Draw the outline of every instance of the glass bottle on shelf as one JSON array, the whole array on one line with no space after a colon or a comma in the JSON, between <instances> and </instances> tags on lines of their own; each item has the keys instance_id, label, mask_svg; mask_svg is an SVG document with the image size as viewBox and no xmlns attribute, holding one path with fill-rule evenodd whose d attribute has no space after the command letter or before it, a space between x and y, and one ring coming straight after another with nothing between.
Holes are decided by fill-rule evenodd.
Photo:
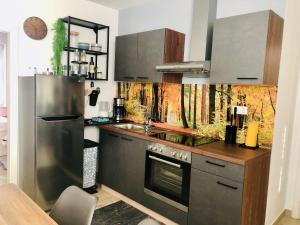
<instances>
[{"instance_id":1,"label":"glass bottle on shelf","mask_svg":"<svg viewBox=\"0 0 300 225\"><path fill-rule=\"evenodd\" d=\"M95 68L94 59L95 58L91 57L91 60L89 64L89 78L91 79L95 79Z\"/></svg>"}]
</instances>

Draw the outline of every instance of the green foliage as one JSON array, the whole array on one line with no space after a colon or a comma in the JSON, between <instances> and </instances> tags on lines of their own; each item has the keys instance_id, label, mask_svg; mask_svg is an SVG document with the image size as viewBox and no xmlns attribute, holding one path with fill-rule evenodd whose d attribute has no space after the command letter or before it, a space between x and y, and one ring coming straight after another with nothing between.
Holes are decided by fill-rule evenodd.
<instances>
[{"instance_id":1,"label":"green foliage","mask_svg":"<svg viewBox=\"0 0 300 225\"><path fill-rule=\"evenodd\" d=\"M61 61L62 55L64 48L67 44L66 32L66 28L62 20L61 19L57 19L53 27L55 33L54 34L52 46L53 50L53 56L51 60L52 64L52 69L55 75L62 75L63 73L63 67Z\"/></svg>"}]
</instances>

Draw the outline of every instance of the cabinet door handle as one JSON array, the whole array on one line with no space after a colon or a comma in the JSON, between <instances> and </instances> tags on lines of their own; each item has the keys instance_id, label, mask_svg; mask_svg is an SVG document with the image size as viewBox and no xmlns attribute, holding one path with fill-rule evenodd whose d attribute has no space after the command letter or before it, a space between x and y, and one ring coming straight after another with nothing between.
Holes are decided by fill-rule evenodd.
<instances>
[{"instance_id":1,"label":"cabinet door handle","mask_svg":"<svg viewBox=\"0 0 300 225\"><path fill-rule=\"evenodd\" d=\"M110 133L109 136L116 138L118 138L120 136L113 134Z\"/></svg>"},{"instance_id":2,"label":"cabinet door handle","mask_svg":"<svg viewBox=\"0 0 300 225\"><path fill-rule=\"evenodd\" d=\"M258 80L258 78L254 77L239 77L236 79L241 80Z\"/></svg>"},{"instance_id":3,"label":"cabinet door handle","mask_svg":"<svg viewBox=\"0 0 300 225\"><path fill-rule=\"evenodd\" d=\"M120 138L126 141L134 141L132 139L124 137L122 137Z\"/></svg>"},{"instance_id":4,"label":"cabinet door handle","mask_svg":"<svg viewBox=\"0 0 300 225\"><path fill-rule=\"evenodd\" d=\"M150 78L148 77L137 77L137 79L144 80L148 80Z\"/></svg>"},{"instance_id":5,"label":"cabinet door handle","mask_svg":"<svg viewBox=\"0 0 300 225\"><path fill-rule=\"evenodd\" d=\"M124 76L123 78L127 80L134 80L134 77L128 76Z\"/></svg>"},{"instance_id":6,"label":"cabinet door handle","mask_svg":"<svg viewBox=\"0 0 300 225\"><path fill-rule=\"evenodd\" d=\"M227 166L220 164L216 163L206 160L206 163L216 166L220 167L224 167L223 168Z\"/></svg>"},{"instance_id":7,"label":"cabinet door handle","mask_svg":"<svg viewBox=\"0 0 300 225\"><path fill-rule=\"evenodd\" d=\"M231 189L236 190L238 189L238 187L230 186L232 185L225 184L219 181L215 182L219 185L226 187Z\"/></svg>"}]
</instances>

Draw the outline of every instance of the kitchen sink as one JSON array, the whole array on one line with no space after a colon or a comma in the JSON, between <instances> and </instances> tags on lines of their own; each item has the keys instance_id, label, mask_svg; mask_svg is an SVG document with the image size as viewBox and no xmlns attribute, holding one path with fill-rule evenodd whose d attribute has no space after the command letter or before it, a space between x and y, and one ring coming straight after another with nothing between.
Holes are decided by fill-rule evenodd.
<instances>
[{"instance_id":1,"label":"kitchen sink","mask_svg":"<svg viewBox=\"0 0 300 225\"><path fill-rule=\"evenodd\" d=\"M128 130L145 130L145 126L141 125L133 124L119 124L115 125L111 125L114 127Z\"/></svg>"},{"instance_id":2,"label":"kitchen sink","mask_svg":"<svg viewBox=\"0 0 300 225\"><path fill-rule=\"evenodd\" d=\"M145 134L150 136L154 134L163 133L167 131L169 131L163 128L154 127L153 125L150 130L146 131L146 127L145 125L129 123L127 124L119 124L111 125L111 126L122 129L131 131L133 132Z\"/></svg>"}]
</instances>

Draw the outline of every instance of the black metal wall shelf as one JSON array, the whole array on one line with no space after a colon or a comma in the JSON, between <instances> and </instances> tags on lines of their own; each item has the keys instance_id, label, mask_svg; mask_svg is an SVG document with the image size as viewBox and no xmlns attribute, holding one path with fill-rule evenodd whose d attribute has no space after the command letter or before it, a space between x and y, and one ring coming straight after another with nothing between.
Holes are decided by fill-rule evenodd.
<instances>
[{"instance_id":1,"label":"black metal wall shelf","mask_svg":"<svg viewBox=\"0 0 300 225\"><path fill-rule=\"evenodd\" d=\"M102 52L90 50L83 49L72 47L65 47L64 50L66 51L75 52L76 50L81 51L85 51L86 53L87 54L96 56L99 55L107 55L107 54L106 52Z\"/></svg>"},{"instance_id":2,"label":"black metal wall shelf","mask_svg":"<svg viewBox=\"0 0 300 225\"><path fill-rule=\"evenodd\" d=\"M105 81L107 79L97 79L85 78L85 80L94 81Z\"/></svg>"},{"instance_id":3,"label":"black metal wall shelf","mask_svg":"<svg viewBox=\"0 0 300 225\"><path fill-rule=\"evenodd\" d=\"M69 16L68 17L62 18L63 22L67 24L68 28L67 30L68 34L68 40L67 38L68 44L66 45L68 46L63 49L67 52L67 60L68 76L72 75L71 74L70 67L70 54L71 52L75 52L75 50L81 51L85 51L87 53L86 54L95 56L95 66L99 67L98 66L98 57L101 56L106 57L106 66L105 79L88 79L88 78L85 80L92 80L107 81L108 79L109 56L109 45L110 27L108 26L92 22ZM102 30L106 30L107 45L106 46L106 52L95 51L91 50L82 49L70 46L70 39L71 25L82 27L93 30L96 36L95 39L97 40L95 41L98 45L98 39L99 33L98 31Z\"/></svg>"}]
</instances>

